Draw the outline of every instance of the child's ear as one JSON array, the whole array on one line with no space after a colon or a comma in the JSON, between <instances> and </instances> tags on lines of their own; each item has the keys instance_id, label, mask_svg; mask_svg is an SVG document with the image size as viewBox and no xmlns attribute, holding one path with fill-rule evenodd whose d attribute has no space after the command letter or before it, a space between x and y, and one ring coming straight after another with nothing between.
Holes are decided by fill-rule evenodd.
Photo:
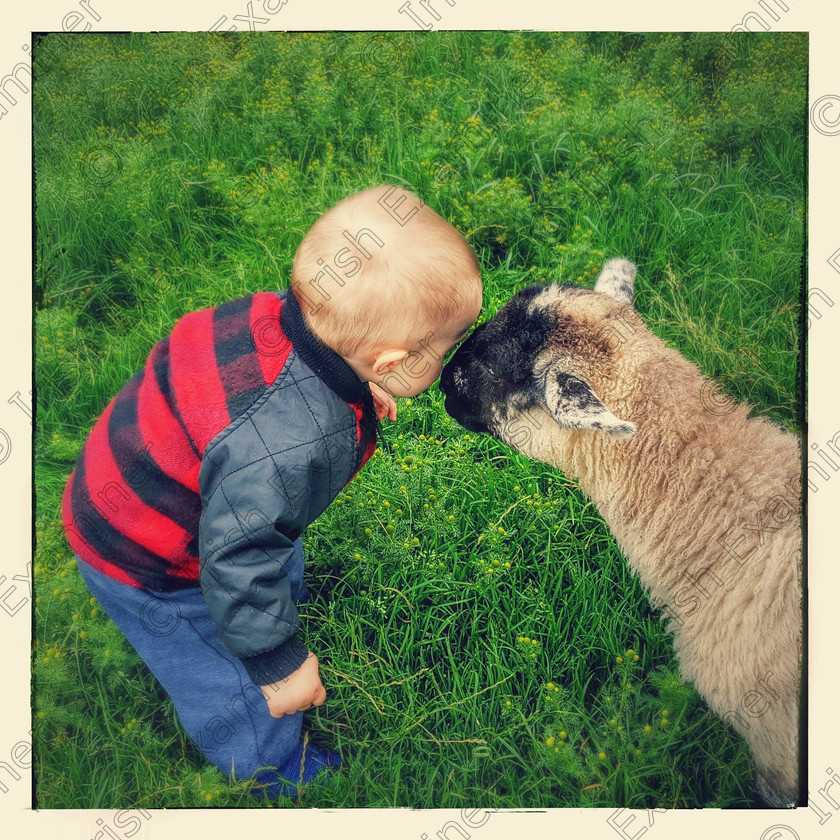
<instances>
[{"instance_id":1,"label":"child's ear","mask_svg":"<svg viewBox=\"0 0 840 840\"><path fill-rule=\"evenodd\" d=\"M388 373L397 365L401 363L408 354L407 350L392 349L379 352L372 365L372 370L376 376L382 376Z\"/></svg>"}]
</instances>

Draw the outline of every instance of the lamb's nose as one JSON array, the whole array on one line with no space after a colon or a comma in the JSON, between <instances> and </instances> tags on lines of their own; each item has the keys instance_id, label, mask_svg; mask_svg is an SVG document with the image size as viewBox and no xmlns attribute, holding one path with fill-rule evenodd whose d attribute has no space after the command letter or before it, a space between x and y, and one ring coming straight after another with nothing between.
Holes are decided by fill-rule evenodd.
<instances>
[{"instance_id":1,"label":"lamb's nose","mask_svg":"<svg viewBox=\"0 0 840 840\"><path fill-rule=\"evenodd\" d=\"M446 396L450 385L452 381L452 375L448 365L443 367L439 382L439 387L442 393Z\"/></svg>"}]
</instances>

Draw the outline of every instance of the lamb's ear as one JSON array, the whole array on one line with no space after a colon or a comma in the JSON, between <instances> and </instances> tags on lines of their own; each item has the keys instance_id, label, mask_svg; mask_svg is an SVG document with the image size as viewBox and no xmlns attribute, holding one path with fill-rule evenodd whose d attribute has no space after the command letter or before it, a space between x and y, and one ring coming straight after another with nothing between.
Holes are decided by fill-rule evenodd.
<instances>
[{"instance_id":1,"label":"lamb's ear","mask_svg":"<svg viewBox=\"0 0 840 840\"><path fill-rule=\"evenodd\" d=\"M635 265L627 259L616 258L611 260L604 265L599 275L594 288L595 291L609 296L621 303L632 306L633 300L634 282L637 270Z\"/></svg>"},{"instance_id":2,"label":"lamb's ear","mask_svg":"<svg viewBox=\"0 0 840 840\"><path fill-rule=\"evenodd\" d=\"M604 431L619 439L632 437L636 431L636 426L632 422L621 420L611 413L595 394L587 382L580 378L570 374L561 372L550 372L546 379L545 399L549 411L560 426L575 429Z\"/></svg>"}]
</instances>

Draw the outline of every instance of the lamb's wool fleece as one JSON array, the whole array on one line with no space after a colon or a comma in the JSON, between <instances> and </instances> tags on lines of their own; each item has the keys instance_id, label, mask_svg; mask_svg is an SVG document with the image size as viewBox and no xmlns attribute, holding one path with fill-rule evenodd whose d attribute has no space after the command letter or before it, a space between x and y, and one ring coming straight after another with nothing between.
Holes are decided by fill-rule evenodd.
<instances>
[{"instance_id":1,"label":"lamb's wool fleece","mask_svg":"<svg viewBox=\"0 0 840 840\"><path fill-rule=\"evenodd\" d=\"M692 681L709 706L742 734L751 747L759 773L759 790L771 805L793 804L798 798L798 740L802 609L801 600L800 444L797 437L762 418L748 418L749 407L731 402L691 363L649 331L632 307L635 266L625 260L614 260L604 266L594 291L559 285L531 287L517 294L491 321L475 330L444 370L441 381L448 411L468 428L491 433L523 453L556 466L579 483L598 508L656 605L664 606L685 680Z\"/></svg>"}]
</instances>

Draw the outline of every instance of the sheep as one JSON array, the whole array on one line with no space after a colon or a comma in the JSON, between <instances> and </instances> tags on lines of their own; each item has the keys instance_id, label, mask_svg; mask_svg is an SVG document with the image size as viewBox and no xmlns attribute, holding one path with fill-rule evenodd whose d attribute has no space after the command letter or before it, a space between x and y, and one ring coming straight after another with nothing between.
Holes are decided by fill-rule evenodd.
<instances>
[{"instance_id":1,"label":"sheep","mask_svg":"<svg viewBox=\"0 0 840 840\"><path fill-rule=\"evenodd\" d=\"M760 417L748 418L750 407L730 400L690 362L648 330L632 306L636 267L626 259L614 259L604 265L593 290L560 284L526 287L515 295L492 319L476 328L444 368L440 382L446 411L469 431L488 432L523 454L555 466L577 482L598 509L656 607L662 606L684 680L692 682L708 705L747 740L756 763L758 792L772 807L792 806L800 796L798 748L802 626L800 484L801 464L799 437Z\"/></svg>"}]
</instances>

